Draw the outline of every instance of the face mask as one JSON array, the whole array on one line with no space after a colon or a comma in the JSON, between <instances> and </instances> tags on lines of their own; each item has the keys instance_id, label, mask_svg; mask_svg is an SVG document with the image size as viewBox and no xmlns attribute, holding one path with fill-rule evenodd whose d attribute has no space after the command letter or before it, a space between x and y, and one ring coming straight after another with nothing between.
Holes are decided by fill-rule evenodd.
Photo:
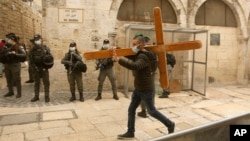
<instances>
[{"instance_id":1,"label":"face mask","mask_svg":"<svg viewBox=\"0 0 250 141\"><path fill-rule=\"evenodd\" d=\"M11 45L13 44L13 43L11 39L10 39L6 42Z\"/></svg>"},{"instance_id":2,"label":"face mask","mask_svg":"<svg viewBox=\"0 0 250 141\"><path fill-rule=\"evenodd\" d=\"M133 46L132 49L132 50L134 53L138 53L139 50L137 46Z\"/></svg>"},{"instance_id":3,"label":"face mask","mask_svg":"<svg viewBox=\"0 0 250 141\"><path fill-rule=\"evenodd\" d=\"M41 45L41 40L36 40L35 43L37 45Z\"/></svg>"},{"instance_id":4,"label":"face mask","mask_svg":"<svg viewBox=\"0 0 250 141\"><path fill-rule=\"evenodd\" d=\"M71 51L75 51L75 47L70 47L69 50Z\"/></svg>"},{"instance_id":5,"label":"face mask","mask_svg":"<svg viewBox=\"0 0 250 141\"><path fill-rule=\"evenodd\" d=\"M104 44L103 47L103 49L108 49L109 48L109 44Z\"/></svg>"}]
</instances>

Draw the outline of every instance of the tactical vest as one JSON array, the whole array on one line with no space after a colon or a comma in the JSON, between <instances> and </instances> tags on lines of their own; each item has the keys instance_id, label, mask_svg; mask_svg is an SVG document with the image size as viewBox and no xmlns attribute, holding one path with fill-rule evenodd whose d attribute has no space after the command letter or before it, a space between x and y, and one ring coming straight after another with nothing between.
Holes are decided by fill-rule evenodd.
<instances>
[{"instance_id":1,"label":"tactical vest","mask_svg":"<svg viewBox=\"0 0 250 141\"><path fill-rule=\"evenodd\" d=\"M9 54L9 52L14 51L15 51L15 52L20 54L21 53L26 54L25 49L24 51L23 45L22 47L19 43L13 46L9 45L8 46L2 47L0 55L1 56L0 59L1 57L1 62L9 64L15 63L22 62L26 61L26 55L22 56L18 56L14 54Z\"/></svg>"},{"instance_id":2,"label":"tactical vest","mask_svg":"<svg viewBox=\"0 0 250 141\"><path fill-rule=\"evenodd\" d=\"M42 66L43 62L43 57L45 54L45 52L44 47L39 47L35 46L33 49L32 54L31 52L31 56L33 63L37 66Z\"/></svg>"}]
</instances>

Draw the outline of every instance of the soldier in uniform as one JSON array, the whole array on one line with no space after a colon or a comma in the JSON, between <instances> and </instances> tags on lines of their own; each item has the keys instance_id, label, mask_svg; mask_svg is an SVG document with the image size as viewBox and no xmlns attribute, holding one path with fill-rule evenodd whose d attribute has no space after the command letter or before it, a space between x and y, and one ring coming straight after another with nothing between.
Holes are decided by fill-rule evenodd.
<instances>
[{"instance_id":1,"label":"soldier in uniform","mask_svg":"<svg viewBox=\"0 0 250 141\"><path fill-rule=\"evenodd\" d=\"M8 89L8 93L3 96L5 97L9 97L14 95L13 89L13 85L17 87L17 93L16 98L20 98L22 94L21 93L21 63L19 63L25 59L26 59L26 53L24 49L24 47L19 44L19 39L14 33L10 33L6 35L6 40L7 42L6 47L8 51L5 57L6 62L5 63L5 73L7 84Z\"/></svg>"},{"instance_id":2,"label":"soldier in uniform","mask_svg":"<svg viewBox=\"0 0 250 141\"><path fill-rule=\"evenodd\" d=\"M34 80L35 82L34 87L34 91L35 95L31 100L31 102L34 102L39 100L40 84L40 79L42 78L44 86L45 98L45 102L50 102L49 93L50 84L49 77L49 73L47 65L44 62L45 56L48 55L52 56L50 52L50 50L47 46L43 45L43 40L41 35L38 34L33 37L34 45L30 51L30 63L33 68L32 68L34 75ZM53 64L53 60L48 60L51 61Z\"/></svg>"},{"instance_id":3,"label":"soldier in uniform","mask_svg":"<svg viewBox=\"0 0 250 141\"><path fill-rule=\"evenodd\" d=\"M172 76L173 74L172 73L174 66L176 62L175 56L172 54L168 53L166 54L167 62L168 75L168 79L171 80L173 76ZM168 98L168 97L170 94L169 86L166 90L165 88L162 93L159 97L160 98Z\"/></svg>"},{"instance_id":4,"label":"soldier in uniform","mask_svg":"<svg viewBox=\"0 0 250 141\"><path fill-rule=\"evenodd\" d=\"M95 100L99 100L102 99L101 93L102 93L103 84L106 77L107 75L109 79L112 87L113 95L113 99L118 100L120 99L118 98L117 94L116 79L115 74L113 70L113 62L112 58L108 58L106 59L98 59L96 63L97 66L96 69L100 69L99 75L98 78L99 83L98 84L98 94ZM104 50L109 49L109 40L105 39L103 42L103 45L101 50Z\"/></svg>"},{"instance_id":5,"label":"soldier in uniform","mask_svg":"<svg viewBox=\"0 0 250 141\"><path fill-rule=\"evenodd\" d=\"M82 71L81 73L81 71L77 69L77 62L82 60L82 58L79 51L77 50L77 46L75 42L71 42L69 46L69 50L68 53L66 53L64 57L61 61L61 63L65 65L65 67L67 70L67 76L70 88L71 93L71 97L69 101L71 101L71 102L76 100L75 91L75 82L76 82L78 90L80 97L80 101L82 102L84 101L83 92Z\"/></svg>"}]
</instances>

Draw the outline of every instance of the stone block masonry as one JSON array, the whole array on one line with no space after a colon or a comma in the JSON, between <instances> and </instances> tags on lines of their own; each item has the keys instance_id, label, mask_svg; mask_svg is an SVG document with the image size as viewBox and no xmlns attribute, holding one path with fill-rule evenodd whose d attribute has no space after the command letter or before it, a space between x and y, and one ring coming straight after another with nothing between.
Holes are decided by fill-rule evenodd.
<instances>
[{"instance_id":1,"label":"stone block masonry","mask_svg":"<svg viewBox=\"0 0 250 141\"><path fill-rule=\"evenodd\" d=\"M40 13L33 9L26 3L22 1L18 0L0 0L0 39L5 38L5 35L10 32L13 32L20 37L20 42L22 42L29 46L30 43L30 39L37 33L41 34L42 30L42 17Z\"/></svg>"}]
</instances>

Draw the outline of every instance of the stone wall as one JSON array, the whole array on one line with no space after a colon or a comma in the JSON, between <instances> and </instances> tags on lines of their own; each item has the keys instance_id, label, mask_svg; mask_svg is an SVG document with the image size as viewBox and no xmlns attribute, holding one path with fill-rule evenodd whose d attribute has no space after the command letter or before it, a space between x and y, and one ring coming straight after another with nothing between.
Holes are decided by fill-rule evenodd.
<instances>
[{"instance_id":1,"label":"stone wall","mask_svg":"<svg viewBox=\"0 0 250 141\"><path fill-rule=\"evenodd\" d=\"M46 43L50 46L53 53L57 59L62 58L63 54L68 51L68 46L71 41L76 41L81 52L96 50L100 49L104 39L108 38L112 40L112 44L122 47L126 47L130 45L128 41L132 39L127 37L125 25L132 24L140 25L147 24L153 25L153 23L125 22L118 21L116 17L120 6L123 0L98 0L92 1L76 0L73 2L69 0L56 0L54 1L43 1L43 34L46 39ZM244 52L243 50L247 48L247 42L243 40L248 38L247 30L246 26L249 13L246 6L248 1L242 1L222 0L231 8L235 15L238 27L234 28L203 26L195 26L195 15L199 8L206 0L192 0L188 1L184 0L169 0L177 14L178 24L164 24L165 29L173 27L178 28L189 28L204 29L208 30L208 45L207 76L206 80L209 85L216 85L235 84L245 82L248 78L246 74L250 74L246 64L246 63L250 56L241 57ZM83 12L83 22L77 23L67 23L59 22L58 15L59 15L58 8L81 9ZM125 87L125 78L123 74L127 71L118 65L116 65L117 80L119 88ZM94 61L86 61L90 70L85 75L89 78L98 78L98 73L94 70L95 66ZM220 40L221 44L217 46L209 46L210 38L210 34L214 34L212 33L220 34ZM129 79L129 87L133 89L132 79ZM108 36L112 33L116 33L116 37ZM203 83L204 79L197 78L198 81ZM107 81L107 87L110 82ZM95 81L91 82L89 83L94 83Z\"/></svg>"},{"instance_id":2,"label":"stone wall","mask_svg":"<svg viewBox=\"0 0 250 141\"><path fill-rule=\"evenodd\" d=\"M19 36L21 41L27 45L31 44L30 43L30 39L37 33L41 34L42 30L42 25L41 14L40 14L35 10L30 7L27 3L23 2L20 0L0 0L0 38L5 38L6 33L12 32Z\"/></svg>"}]
</instances>

